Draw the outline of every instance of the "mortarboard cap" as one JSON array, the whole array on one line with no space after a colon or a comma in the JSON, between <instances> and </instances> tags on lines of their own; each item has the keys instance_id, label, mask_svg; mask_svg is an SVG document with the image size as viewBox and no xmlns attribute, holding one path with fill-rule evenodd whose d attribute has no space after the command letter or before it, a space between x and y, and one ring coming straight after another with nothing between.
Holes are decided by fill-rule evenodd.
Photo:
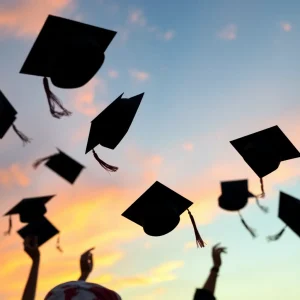
<instances>
[{"instance_id":1,"label":"mortarboard cap","mask_svg":"<svg viewBox=\"0 0 300 300\"><path fill-rule=\"evenodd\" d=\"M117 171L118 168L111 166L100 160L94 150L95 147L100 144L102 146L111 149L115 149L124 137L128 131L132 123L144 95L143 93L127 99L122 97L123 93L107 107L92 121L85 154L92 150L95 157L98 162L108 171Z\"/></svg>"},{"instance_id":2,"label":"mortarboard cap","mask_svg":"<svg viewBox=\"0 0 300 300\"><path fill-rule=\"evenodd\" d=\"M279 239L282 235L287 227L289 227L295 233L300 237L300 225L299 221L300 215L300 200L297 199L285 193L281 192L280 193L279 207L278 216L286 225L279 233L273 236L270 236L266 238L270 241L274 241Z\"/></svg>"},{"instance_id":3,"label":"mortarboard cap","mask_svg":"<svg viewBox=\"0 0 300 300\"><path fill-rule=\"evenodd\" d=\"M17 112L2 92L1 90L0 92L0 139L2 139L5 135L11 126L12 126L15 132L23 142L25 146L25 144L30 142L30 139L24 135L21 131L18 130L14 124L14 123L16 119Z\"/></svg>"},{"instance_id":4,"label":"mortarboard cap","mask_svg":"<svg viewBox=\"0 0 300 300\"><path fill-rule=\"evenodd\" d=\"M248 191L248 180L244 179L245 180L225 181L221 182L221 186L222 194L218 199L219 207L225 210L232 211L238 211L242 223L254 238L256 237L255 230L248 226L241 214L240 211L242 209L246 206L248 202L248 198L255 198L257 204L265 213L269 210L260 204L257 196Z\"/></svg>"},{"instance_id":5,"label":"mortarboard cap","mask_svg":"<svg viewBox=\"0 0 300 300\"><path fill-rule=\"evenodd\" d=\"M50 106L50 110L53 116L59 118L65 115L70 115L70 112L64 109L60 102L50 90L47 77L50 77L53 84L57 87L67 89L78 88L84 85L90 81L101 67L105 58L104 53L116 34L116 32L56 16L49 15L44 24L25 62L21 69L20 73L44 77L44 86ZM54 108L55 103L61 108L63 112L56 112Z\"/></svg>"},{"instance_id":6,"label":"mortarboard cap","mask_svg":"<svg viewBox=\"0 0 300 300\"><path fill-rule=\"evenodd\" d=\"M59 149L58 148L59 153L37 160L34 164L34 168L37 168L42 162L47 161L45 165L53 171L72 184L73 184L79 175L83 168L85 168L85 167L70 157Z\"/></svg>"},{"instance_id":7,"label":"mortarboard cap","mask_svg":"<svg viewBox=\"0 0 300 300\"><path fill-rule=\"evenodd\" d=\"M261 180L262 195L264 192L262 178L276 170L282 161L288 160L300 157L300 153L294 146L280 129L277 125L269 128L249 135L232 141L230 142L232 145Z\"/></svg>"},{"instance_id":8,"label":"mortarboard cap","mask_svg":"<svg viewBox=\"0 0 300 300\"><path fill-rule=\"evenodd\" d=\"M47 211L45 204L52 199L55 195L50 195L52 196L47 196L31 198L26 198L22 200L4 215L5 216L9 216L9 228L7 232L4 234L10 234L12 227L12 222L11 215L18 214L20 215L20 221L23 223L27 223L35 221L42 217Z\"/></svg>"},{"instance_id":9,"label":"mortarboard cap","mask_svg":"<svg viewBox=\"0 0 300 300\"><path fill-rule=\"evenodd\" d=\"M46 242L60 232L51 224L49 220L48 220L44 217L43 217L38 220L30 223L25 226L19 230L18 229L18 234L24 239L28 236L36 236L38 245L39 246L43 245Z\"/></svg>"},{"instance_id":10,"label":"mortarboard cap","mask_svg":"<svg viewBox=\"0 0 300 300\"><path fill-rule=\"evenodd\" d=\"M136 200L122 215L122 216L143 227L145 234L152 236L162 236L174 230L180 221L180 216L184 211L188 210L195 231L197 246L204 247L204 243L198 231L193 217L188 209L193 203L164 185L157 181Z\"/></svg>"}]
</instances>

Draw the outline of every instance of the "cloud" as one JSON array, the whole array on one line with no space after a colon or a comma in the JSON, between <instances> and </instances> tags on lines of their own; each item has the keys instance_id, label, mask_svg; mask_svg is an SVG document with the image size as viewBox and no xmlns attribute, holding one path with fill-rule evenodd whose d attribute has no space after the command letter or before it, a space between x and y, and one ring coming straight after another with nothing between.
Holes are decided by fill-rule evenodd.
<instances>
[{"instance_id":1,"label":"cloud","mask_svg":"<svg viewBox=\"0 0 300 300\"><path fill-rule=\"evenodd\" d=\"M123 289L128 288L143 286L147 286L163 282L172 281L178 277L174 273L174 271L183 267L185 262L181 261L168 261L170 262L165 262L158 266L149 270L149 271L132 277L116 278L112 280L111 285L114 289L119 290Z\"/></svg>"},{"instance_id":2,"label":"cloud","mask_svg":"<svg viewBox=\"0 0 300 300\"><path fill-rule=\"evenodd\" d=\"M147 81L149 79L150 75L149 73L142 71L137 70L135 69L131 69L133 70L129 70L129 73L131 77L138 81L142 81L140 82Z\"/></svg>"},{"instance_id":3,"label":"cloud","mask_svg":"<svg viewBox=\"0 0 300 300\"><path fill-rule=\"evenodd\" d=\"M187 142L183 144L183 149L187 151L193 151L194 149L194 147L193 143Z\"/></svg>"},{"instance_id":4,"label":"cloud","mask_svg":"<svg viewBox=\"0 0 300 300\"><path fill-rule=\"evenodd\" d=\"M146 294L141 294L132 299L134 300L156 300L158 295L159 296L160 296L165 294L167 290L165 288L159 287L161 288L157 288L151 291Z\"/></svg>"},{"instance_id":5,"label":"cloud","mask_svg":"<svg viewBox=\"0 0 300 300\"><path fill-rule=\"evenodd\" d=\"M22 167L18 164L14 163L16 164L12 164L9 168L5 169L0 169L0 185L7 187L18 186L25 187L29 185L30 183L30 179L26 174L26 170L27 168Z\"/></svg>"},{"instance_id":6,"label":"cloud","mask_svg":"<svg viewBox=\"0 0 300 300\"><path fill-rule=\"evenodd\" d=\"M113 71L112 69L108 71L108 75L109 77L114 79L119 77L119 75L118 71L114 70Z\"/></svg>"},{"instance_id":7,"label":"cloud","mask_svg":"<svg viewBox=\"0 0 300 300\"><path fill-rule=\"evenodd\" d=\"M39 32L43 25L48 15L51 14L57 15L65 11L74 9L74 4L73 0L45 0L41 1L31 0L21 0L19 1L15 1L15 4L1 4L0 13L0 30L2 33L11 35L12 34L19 37L35 36Z\"/></svg>"},{"instance_id":8,"label":"cloud","mask_svg":"<svg viewBox=\"0 0 300 300\"><path fill-rule=\"evenodd\" d=\"M95 103L95 98L96 88L97 90L97 97L100 93L102 95L106 95L107 91L107 89L106 82L102 79L101 79L94 77L93 79L89 81L90 82L76 92L75 92L74 96L72 96L74 102L75 108L77 111L87 116L94 116L99 112L99 108Z\"/></svg>"},{"instance_id":9,"label":"cloud","mask_svg":"<svg viewBox=\"0 0 300 300\"><path fill-rule=\"evenodd\" d=\"M147 21L144 15L142 10L138 9L137 9L130 12L129 15L128 19L131 24L135 24L140 26L143 27L147 24Z\"/></svg>"},{"instance_id":10,"label":"cloud","mask_svg":"<svg viewBox=\"0 0 300 300\"><path fill-rule=\"evenodd\" d=\"M237 26L234 24L230 24L226 26L218 33L219 38L226 40L235 40L237 37Z\"/></svg>"},{"instance_id":11,"label":"cloud","mask_svg":"<svg viewBox=\"0 0 300 300\"><path fill-rule=\"evenodd\" d=\"M175 34L175 31L171 30L170 30L166 32L165 32L163 36L166 41L168 41L174 38Z\"/></svg>"},{"instance_id":12,"label":"cloud","mask_svg":"<svg viewBox=\"0 0 300 300\"><path fill-rule=\"evenodd\" d=\"M288 22L280 22L280 25L282 29L286 32L290 32L292 29L292 25Z\"/></svg>"}]
</instances>

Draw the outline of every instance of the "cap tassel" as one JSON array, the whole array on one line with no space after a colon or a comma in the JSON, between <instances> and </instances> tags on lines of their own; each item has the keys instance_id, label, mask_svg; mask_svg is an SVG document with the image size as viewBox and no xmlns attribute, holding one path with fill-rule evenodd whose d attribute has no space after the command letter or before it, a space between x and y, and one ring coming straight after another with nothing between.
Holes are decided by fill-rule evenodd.
<instances>
[{"instance_id":1,"label":"cap tassel","mask_svg":"<svg viewBox=\"0 0 300 300\"><path fill-rule=\"evenodd\" d=\"M198 249L200 245L200 249L201 248L205 247L205 244L201 237L199 233L193 216L189 210L188 208L188 212L194 229L196 240L196 244Z\"/></svg>"},{"instance_id":2,"label":"cap tassel","mask_svg":"<svg viewBox=\"0 0 300 300\"><path fill-rule=\"evenodd\" d=\"M261 210L265 213L268 213L269 212L269 208L260 204L258 197L255 197L256 201L256 203Z\"/></svg>"},{"instance_id":3,"label":"cap tassel","mask_svg":"<svg viewBox=\"0 0 300 300\"><path fill-rule=\"evenodd\" d=\"M9 225L8 230L4 232L4 235L10 235L12 228L12 218L10 214L9 217Z\"/></svg>"},{"instance_id":4,"label":"cap tassel","mask_svg":"<svg viewBox=\"0 0 300 300\"><path fill-rule=\"evenodd\" d=\"M56 247L59 252L63 253L63 251L60 245L60 237L58 236L57 240Z\"/></svg>"},{"instance_id":5,"label":"cap tassel","mask_svg":"<svg viewBox=\"0 0 300 300\"><path fill-rule=\"evenodd\" d=\"M25 134L18 130L14 124L12 125L14 132L15 130L15 132L23 142L23 146L27 145L26 144L30 143L32 139L28 138Z\"/></svg>"},{"instance_id":6,"label":"cap tassel","mask_svg":"<svg viewBox=\"0 0 300 300\"><path fill-rule=\"evenodd\" d=\"M45 161L46 161L52 157L53 156L49 156L47 157L46 157L36 160L33 165L33 168L37 169L39 165Z\"/></svg>"},{"instance_id":7,"label":"cap tassel","mask_svg":"<svg viewBox=\"0 0 300 300\"><path fill-rule=\"evenodd\" d=\"M106 163L99 158L97 154L94 150L93 148L92 152L93 150L93 154L95 158L98 162L106 171L111 172L116 172L118 169L118 167L112 166Z\"/></svg>"},{"instance_id":8,"label":"cap tassel","mask_svg":"<svg viewBox=\"0 0 300 300\"><path fill-rule=\"evenodd\" d=\"M50 111L53 117L60 119L63 116L70 116L72 113L64 108L60 101L57 97L58 96L54 95L50 89L48 80L45 76L43 79L44 88L47 96L47 97L49 105ZM55 105L56 105L62 110L61 112L55 111Z\"/></svg>"},{"instance_id":9,"label":"cap tassel","mask_svg":"<svg viewBox=\"0 0 300 300\"><path fill-rule=\"evenodd\" d=\"M265 196L265 194L264 187L263 178L260 178L261 192L262 192L260 196L262 198L266 197Z\"/></svg>"},{"instance_id":10,"label":"cap tassel","mask_svg":"<svg viewBox=\"0 0 300 300\"><path fill-rule=\"evenodd\" d=\"M280 232L272 236L268 236L267 239L268 242L273 241L277 241L282 236L284 232L287 227L286 225Z\"/></svg>"},{"instance_id":11,"label":"cap tassel","mask_svg":"<svg viewBox=\"0 0 300 300\"><path fill-rule=\"evenodd\" d=\"M248 226L244 219L243 218L239 211L238 211L241 221L246 229L247 229L254 239L256 236L256 234L254 229Z\"/></svg>"}]
</instances>

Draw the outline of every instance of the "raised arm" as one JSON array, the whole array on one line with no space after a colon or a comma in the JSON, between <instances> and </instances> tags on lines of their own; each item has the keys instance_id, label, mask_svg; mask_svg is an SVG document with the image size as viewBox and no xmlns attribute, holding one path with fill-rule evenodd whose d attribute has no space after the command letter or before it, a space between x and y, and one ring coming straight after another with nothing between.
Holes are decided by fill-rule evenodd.
<instances>
[{"instance_id":1,"label":"raised arm","mask_svg":"<svg viewBox=\"0 0 300 300\"><path fill-rule=\"evenodd\" d=\"M214 294L218 273L222 263L221 258L221 253L227 253L226 248L222 247L219 247L220 244L216 244L212 249L213 266L212 267L205 283L204 284L202 289L197 289L195 293L194 300L215 300Z\"/></svg>"},{"instance_id":2,"label":"raised arm","mask_svg":"<svg viewBox=\"0 0 300 300\"><path fill-rule=\"evenodd\" d=\"M93 254L90 252L96 248L91 248L81 255L80 260L80 264L81 274L78 280L86 281L86 280L91 272L92 272L93 266Z\"/></svg>"},{"instance_id":3,"label":"raised arm","mask_svg":"<svg viewBox=\"0 0 300 300\"><path fill-rule=\"evenodd\" d=\"M38 273L40 261L40 253L38 247L37 241L37 237L26 237L24 241L24 250L29 256L32 260L32 264L29 276L23 293L22 300L34 300L35 298L37 283L38 277Z\"/></svg>"}]
</instances>

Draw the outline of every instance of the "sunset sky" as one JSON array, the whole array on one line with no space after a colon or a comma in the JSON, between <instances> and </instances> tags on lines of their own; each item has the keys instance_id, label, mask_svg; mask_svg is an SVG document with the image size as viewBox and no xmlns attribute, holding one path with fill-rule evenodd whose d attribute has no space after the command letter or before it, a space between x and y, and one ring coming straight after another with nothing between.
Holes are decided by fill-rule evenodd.
<instances>
[{"instance_id":1,"label":"sunset sky","mask_svg":"<svg viewBox=\"0 0 300 300\"><path fill-rule=\"evenodd\" d=\"M257 195L260 191L259 180L228 141L273 126L277 124L300 150L300 58L300 0L190 0L184 1L106 0L0 0L0 38L1 42L0 73L1 90L18 112L16 126L34 140L25 147L11 128L1 141L0 178L0 209L3 214L23 198L57 194L47 205L47 217L61 232L62 255L55 249L56 237L41 247L41 263L36 299L42 299L51 288L60 283L79 278L79 257L86 250L94 246L95 267L88 280L116 290L126 300L192 300L195 289L202 286L212 265L211 248L218 241L228 248L218 279L216 297L221 300L299 299L300 247L298 235L288 229L278 242L267 243L265 237L279 231L285 224L277 217L279 191L300 199L299 159L282 163L279 169L265 178L266 198L261 202L270 208L270 214L264 214L251 199L242 213L245 219L258 233L258 239L253 239L241 224L238 214L221 211L217 201L220 194L220 181L249 179L249 191ZM55 119L50 114L41 78L18 73L49 13L117 31L117 35L107 49L105 63L94 78L82 88L71 90L52 89L73 114L70 118ZM144 234L143 229L120 216L156 179L194 202L190 209L194 216L199 230L208 247L197 250L192 226L187 213L182 214L180 226L166 236L154 238ZM91 120L124 91L124 98L146 92L130 130L114 151L98 146L95 151L106 162L119 167L119 171L110 175L94 160L92 153L84 154ZM0 236L0 300L20 300L32 261L23 250L22 238L15 232L23 226L16 215L13 219L13 231L10 237ZM34 171L32 164L36 159L56 153L56 146L87 167L72 186L43 165ZM7 218L1 218L0 229L4 232L9 224Z\"/></svg>"}]
</instances>

